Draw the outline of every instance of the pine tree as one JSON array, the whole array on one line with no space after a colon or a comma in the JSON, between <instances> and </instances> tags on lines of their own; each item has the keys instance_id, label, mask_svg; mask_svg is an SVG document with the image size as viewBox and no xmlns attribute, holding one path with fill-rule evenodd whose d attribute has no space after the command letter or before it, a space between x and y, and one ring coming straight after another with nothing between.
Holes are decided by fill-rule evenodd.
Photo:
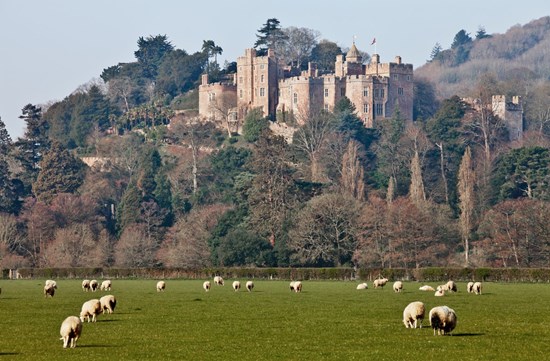
<instances>
[{"instance_id":1,"label":"pine tree","mask_svg":"<svg viewBox=\"0 0 550 361\"><path fill-rule=\"evenodd\" d=\"M471 152L470 147L467 147L461 162L459 170L458 179L459 206L461 211L460 218L460 230L464 244L465 260L465 266L469 266L469 254L470 238L473 227L473 215L475 203L474 196L474 188L475 176L473 170Z\"/></svg>"},{"instance_id":2,"label":"pine tree","mask_svg":"<svg viewBox=\"0 0 550 361\"><path fill-rule=\"evenodd\" d=\"M12 141L10 136L8 132L7 131L5 124L0 117L0 157L6 156L9 152L10 149L12 145Z\"/></svg>"},{"instance_id":3,"label":"pine tree","mask_svg":"<svg viewBox=\"0 0 550 361\"><path fill-rule=\"evenodd\" d=\"M133 223L138 223L139 221L142 198L140 193L134 181L130 183L123 194L116 213L117 225L118 230L120 235L127 226Z\"/></svg>"}]
</instances>

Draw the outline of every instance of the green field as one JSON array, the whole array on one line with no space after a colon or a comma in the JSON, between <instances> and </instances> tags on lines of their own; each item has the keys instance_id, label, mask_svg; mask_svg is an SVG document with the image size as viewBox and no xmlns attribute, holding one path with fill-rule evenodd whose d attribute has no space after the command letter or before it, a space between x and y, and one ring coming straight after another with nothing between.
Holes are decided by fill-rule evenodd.
<instances>
[{"instance_id":1,"label":"green field","mask_svg":"<svg viewBox=\"0 0 550 361\"><path fill-rule=\"evenodd\" d=\"M485 283L483 296L465 293L465 283L458 283L459 292L440 298L418 290L419 283L405 283L405 291L399 295L393 292L389 283L384 289L373 289L369 281L369 290L357 291L355 282L305 281L302 294L289 292L287 281L255 281L256 288L250 293L245 290L234 292L231 287L232 280L226 280L225 286L213 286L208 294L202 290L202 281L168 280L165 293L156 293L154 280L114 280L111 294L116 296L118 303L114 315L100 315L97 323L85 323L81 337L75 349L63 349L59 334L60 324L66 316L79 314L83 301L102 296L106 292L84 293L78 280L58 280L56 297L45 299L42 294L43 280L2 281L0 300L0 360L308 360L547 360L550 337L550 284L507 284ZM424 301L429 312L432 307L445 304L455 309L459 322L452 336L434 336L426 318L423 329L406 329L402 322L402 311L410 301Z\"/></svg>"}]
</instances>

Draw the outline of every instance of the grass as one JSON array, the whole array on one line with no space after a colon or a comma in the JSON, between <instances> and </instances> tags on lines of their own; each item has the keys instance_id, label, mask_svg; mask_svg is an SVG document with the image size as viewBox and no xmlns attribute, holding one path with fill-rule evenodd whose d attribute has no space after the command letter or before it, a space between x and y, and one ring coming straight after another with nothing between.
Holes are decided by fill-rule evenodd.
<instances>
[{"instance_id":1,"label":"grass","mask_svg":"<svg viewBox=\"0 0 550 361\"><path fill-rule=\"evenodd\" d=\"M484 295L478 296L465 293L465 284L459 283L459 292L440 298L418 290L419 283L405 283L404 293L394 294L390 284L383 289L356 290L353 282L323 282L305 281L303 293L290 293L287 281L255 281L256 287L252 293L242 290L234 293L228 279L224 287L214 286L208 294L202 290L202 280L168 280L165 293L156 293L154 280L113 280L113 289L110 293L116 296L118 303L114 314L99 315L97 324L84 323L82 336L75 349L63 349L59 334L60 324L66 316L78 315L83 301L102 296L105 292L83 293L78 280L58 280L58 289L54 297L46 299L42 294L43 280L1 281L0 310L0 360L101 360L390 360L541 360L546 358L550 333L550 286L546 284L484 284ZM458 316L458 325L452 336L434 336L426 318L423 329L406 329L402 322L402 311L408 303L417 300L423 301L429 311L433 306L445 304L455 309Z\"/></svg>"}]
</instances>

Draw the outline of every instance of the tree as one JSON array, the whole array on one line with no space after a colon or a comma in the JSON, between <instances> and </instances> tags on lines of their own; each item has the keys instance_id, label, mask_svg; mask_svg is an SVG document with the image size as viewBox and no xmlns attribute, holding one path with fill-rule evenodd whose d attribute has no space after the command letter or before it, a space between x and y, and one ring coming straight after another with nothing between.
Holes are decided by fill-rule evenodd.
<instances>
[{"instance_id":1,"label":"tree","mask_svg":"<svg viewBox=\"0 0 550 361\"><path fill-rule=\"evenodd\" d=\"M320 266L333 266L340 267L349 263L356 248L358 231L357 216L359 212L359 206L355 199L346 195L334 193L330 193L312 198L299 213L296 218L295 226L291 232L289 247L292 252L292 257L300 264Z\"/></svg>"},{"instance_id":2,"label":"tree","mask_svg":"<svg viewBox=\"0 0 550 361\"><path fill-rule=\"evenodd\" d=\"M550 84L546 83L536 87L533 90L525 100L525 118L528 129L537 132L539 136L550 137Z\"/></svg>"},{"instance_id":3,"label":"tree","mask_svg":"<svg viewBox=\"0 0 550 361\"><path fill-rule=\"evenodd\" d=\"M347 150L343 157L342 162L341 180L340 184L343 192L351 196L359 201L363 201L365 197L365 187L364 170L360 162L359 157L360 146L358 142L352 140L349 141Z\"/></svg>"},{"instance_id":4,"label":"tree","mask_svg":"<svg viewBox=\"0 0 550 361\"><path fill-rule=\"evenodd\" d=\"M28 259L32 267L40 267L42 262L41 254L45 248L46 244L53 239L56 226L54 216L49 208L45 203L38 201L34 198L29 197L24 203L20 217L20 219L25 226L25 234L18 246L17 251Z\"/></svg>"},{"instance_id":5,"label":"tree","mask_svg":"<svg viewBox=\"0 0 550 361\"><path fill-rule=\"evenodd\" d=\"M287 39L283 44L281 57L285 60L285 63L293 65L300 69L302 69L309 59L313 48L317 44L317 40L320 36L320 32L306 28L289 27L282 30Z\"/></svg>"},{"instance_id":6,"label":"tree","mask_svg":"<svg viewBox=\"0 0 550 361\"><path fill-rule=\"evenodd\" d=\"M311 55L311 61L317 63L319 71L322 73L327 73L334 72L334 68L337 55L342 55L342 49L335 43L324 39L319 42L312 50Z\"/></svg>"},{"instance_id":7,"label":"tree","mask_svg":"<svg viewBox=\"0 0 550 361\"><path fill-rule=\"evenodd\" d=\"M124 192L121 199L116 214L118 232L122 232L128 225L136 223L139 221L140 210L141 204L142 199L141 194L137 187L135 182L131 181Z\"/></svg>"},{"instance_id":8,"label":"tree","mask_svg":"<svg viewBox=\"0 0 550 361\"><path fill-rule=\"evenodd\" d=\"M460 229L464 245L465 261L465 266L468 267L470 263L469 258L471 234L473 230L473 226L475 205L475 196L474 191L475 177L473 169L470 147L467 147L461 162L458 175L458 189L460 213Z\"/></svg>"},{"instance_id":9,"label":"tree","mask_svg":"<svg viewBox=\"0 0 550 361\"><path fill-rule=\"evenodd\" d=\"M409 195L412 202L414 204L419 208L423 208L426 198L424 189L424 185L422 177L422 173L418 151L415 151L414 155L411 161L411 181Z\"/></svg>"},{"instance_id":10,"label":"tree","mask_svg":"<svg viewBox=\"0 0 550 361\"><path fill-rule=\"evenodd\" d=\"M253 47L258 51L258 56L265 56L268 49L272 49L276 51L282 48L283 43L287 40L287 36L282 30L280 26L280 21L275 18L271 18L266 21L266 23L258 30L258 34L256 34L257 39Z\"/></svg>"},{"instance_id":11,"label":"tree","mask_svg":"<svg viewBox=\"0 0 550 361\"><path fill-rule=\"evenodd\" d=\"M265 117L262 116L262 111L258 108L252 110L246 115L243 126L243 136L246 141L250 143L256 142L260 137L263 132L269 129L269 120Z\"/></svg>"},{"instance_id":12,"label":"tree","mask_svg":"<svg viewBox=\"0 0 550 361\"><path fill-rule=\"evenodd\" d=\"M125 227L115 248L115 264L121 267L135 268L146 267L152 267L157 264L156 255L159 245L156 239L147 237L145 230L139 224L132 224Z\"/></svg>"},{"instance_id":13,"label":"tree","mask_svg":"<svg viewBox=\"0 0 550 361\"><path fill-rule=\"evenodd\" d=\"M138 50L134 52L135 56L142 68L143 76L149 79L153 79L157 76L158 68L164 56L165 56L174 50L173 45L168 40L167 35L148 36L147 38L139 37L138 42Z\"/></svg>"},{"instance_id":14,"label":"tree","mask_svg":"<svg viewBox=\"0 0 550 361\"><path fill-rule=\"evenodd\" d=\"M472 38L469 35L464 29L461 29L455 36L451 45L451 49L455 49L461 46L467 45L468 44L472 42Z\"/></svg>"},{"instance_id":15,"label":"tree","mask_svg":"<svg viewBox=\"0 0 550 361\"><path fill-rule=\"evenodd\" d=\"M64 228L60 228L56 230L54 240L47 245L44 251L44 266L51 267L69 267L67 268L82 267L99 266L99 264L93 262L98 260L91 256L95 252L97 244L93 232L87 224L74 224Z\"/></svg>"},{"instance_id":16,"label":"tree","mask_svg":"<svg viewBox=\"0 0 550 361\"><path fill-rule=\"evenodd\" d=\"M40 163L40 171L36 180L33 184L33 194L40 200L49 203L55 195L62 193L75 193L84 181L85 171L85 166L83 162L76 158L58 142L53 142L50 150L44 156Z\"/></svg>"},{"instance_id":17,"label":"tree","mask_svg":"<svg viewBox=\"0 0 550 361\"><path fill-rule=\"evenodd\" d=\"M438 60L441 52L443 48L439 42L436 42L436 43L432 49L431 53L430 54L430 60L429 58L428 62L431 62L435 60Z\"/></svg>"},{"instance_id":18,"label":"tree","mask_svg":"<svg viewBox=\"0 0 550 361\"><path fill-rule=\"evenodd\" d=\"M202 52L206 54L207 59L206 70L207 74L211 75L211 73L214 67L219 67L217 61L217 55L221 55L223 53L223 49L219 46L215 44L214 40L203 40ZM210 61L211 57L215 59L211 63Z\"/></svg>"},{"instance_id":19,"label":"tree","mask_svg":"<svg viewBox=\"0 0 550 361\"><path fill-rule=\"evenodd\" d=\"M477 31L476 34L476 40L485 39L483 38L488 38L493 37L489 34L488 34L483 26L479 26Z\"/></svg>"},{"instance_id":20,"label":"tree","mask_svg":"<svg viewBox=\"0 0 550 361\"><path fill-rule=\"evenodd\" d=\"M5 158L8 154L12 146L12 141L10 136L6 128L5 124L0 117L0 157L5 159Z\"/></svg>"}]
</instances>

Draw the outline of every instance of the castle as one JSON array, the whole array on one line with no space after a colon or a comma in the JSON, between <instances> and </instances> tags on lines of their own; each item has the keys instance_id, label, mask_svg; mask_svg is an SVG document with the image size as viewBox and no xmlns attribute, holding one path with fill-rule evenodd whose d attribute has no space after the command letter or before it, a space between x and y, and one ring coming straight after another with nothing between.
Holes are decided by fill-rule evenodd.
<instances>
[{"instance_id":1,"label":"castle","mask_svg":"<svg viewBox=\"0 0 550 361\"><path fill-rule=\"evenodd\" d=\"M290 69L279 62L273 50L269 49L266 56L258 56L255 49L246 49L245 54L237 59L237 71L229 82L208 83L208 75L203 75L202 83L199 87L199 116L211 120L224 120L228 123L238 124L251 109L259 108L264 116L284 121L287 116L293 117L298 124L303 124L309 115L323 110L332 111L340 99L347 97L355 107L356 115L362 120L366 127L373 127L378 120L392 117L398 108L401 118L408 121L413 121L413 64L404 64L398 55L392 63L380 63L379 54L373 54L370 64L364 64L361 55L354 43L346 55L338 55L335 60L335 72L321 75L314 63L308 63L308 69L295 76Z\"/></svg>"}]
</instances>

